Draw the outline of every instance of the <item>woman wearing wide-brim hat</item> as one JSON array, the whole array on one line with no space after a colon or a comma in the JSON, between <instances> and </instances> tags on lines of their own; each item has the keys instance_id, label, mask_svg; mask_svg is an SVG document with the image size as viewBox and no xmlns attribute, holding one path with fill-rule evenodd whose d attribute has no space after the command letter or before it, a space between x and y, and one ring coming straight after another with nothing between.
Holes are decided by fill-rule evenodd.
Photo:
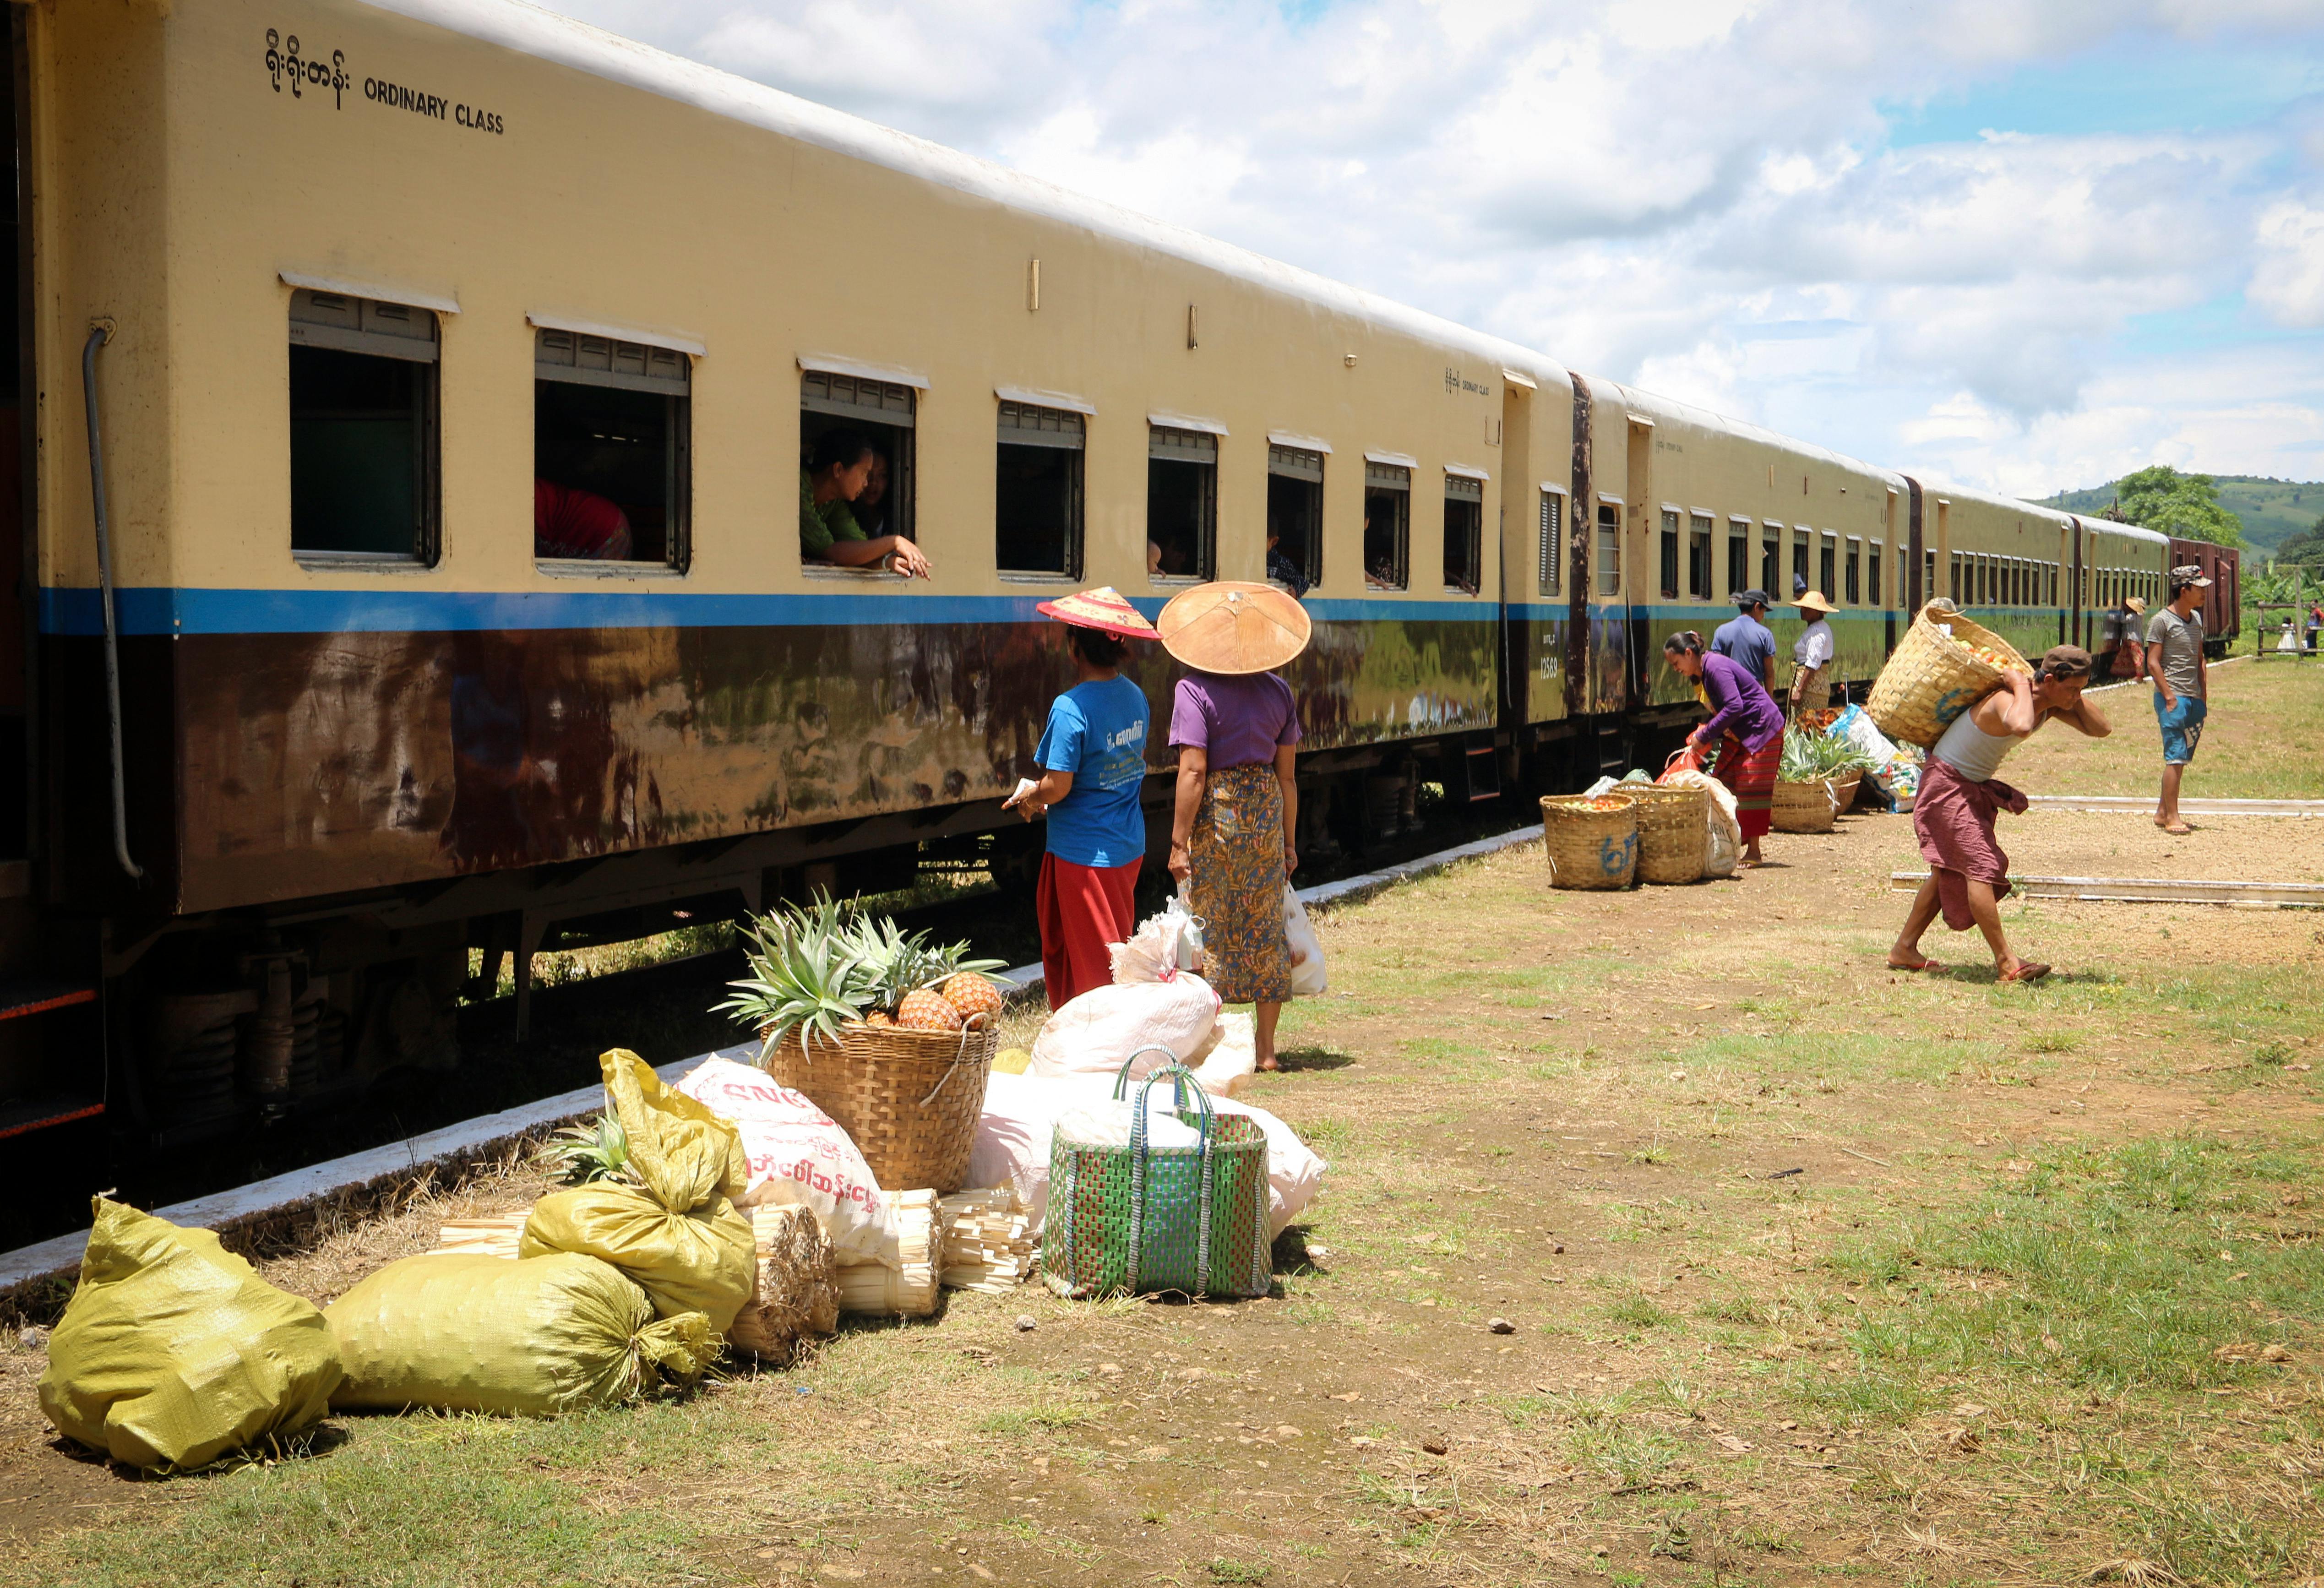
<instances>
[{"instance_id":1,"label":"woman wearing wide-brim hat","mask_svg":"<svg viewBox=\"0 0 2324 1588\"><path fill-rule=\"evenodd\" d=\"M1140 797L1150 712L1143 690L1120 675L1129 640L1155 638L1155 628L1111 586L1038 603L1036 610L1066 625L1065 638L1074 660L1077 682L1053 702L1036 755L1040 779L1024 780L1006 803L1028 820L1046 815L1045 850L1036 895L1047 1001L1056 1010L1084 992L1111 983L1109 945L1126 942L1135 928L1134 890L1147 844Z\"/></svg>"},{"instance_id":2,"label":"woman wearing wide-brim hat","mask_svg":"<svg viewBox=\"0 0 2324 1588\"><path fill-rule=\"evenodd\" d=\"M1285 923L1285 878L1297 868L1296 748L1302 733L1294 691L1274 671L1304 651L1312 633L1308 614L1296 599L1269 584L1215 581L1182 593L1166 605L1157 626L1166 650L1192 671L1174 689L1170 737L1179 762L1168 868L1191 885L1193 912L1204 921L1204 974L1224 1003L1253 1002L1258 1068L1276 1069L1275 1036L1282 1002L1290 996L1291 960Z\"/></svg>"},{"instance_id":3,"label":"woman wearing wide-brim hat","mask_svg":"<svg viewBox=\"0 0 2324 1588\"><path fill-rule=\"evenodd\" d=\"M1826 709L1830 699L1830 679L1836 651L1836 639L1826 617L1836 609L1820 591L1811 589L1795 597L1794 604L1806 625L1794 644L1794 671L1788 698L1790 717L1796 719L1802 713Z\"/></svg>"}]
</instances>

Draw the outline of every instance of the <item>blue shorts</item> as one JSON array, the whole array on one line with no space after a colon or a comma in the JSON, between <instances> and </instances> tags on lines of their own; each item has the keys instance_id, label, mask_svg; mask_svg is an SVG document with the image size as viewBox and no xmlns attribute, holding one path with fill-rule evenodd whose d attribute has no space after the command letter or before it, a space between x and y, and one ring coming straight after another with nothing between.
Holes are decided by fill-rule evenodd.
<instances>
[{"instance_id":1,"label":"blue shorts","mask_svg":"<svg viewBox=\"0 0 2324 1588\"><path fill-rule=\"evenodd\" d=\"M2207 700L2181 693L2175 707L2166 707L2163 695L2158 691L2152 696L2160 729L2165 765L2185 765L2190 763L2200 742L2207 712Z\"/></svg>"}]
</instances>

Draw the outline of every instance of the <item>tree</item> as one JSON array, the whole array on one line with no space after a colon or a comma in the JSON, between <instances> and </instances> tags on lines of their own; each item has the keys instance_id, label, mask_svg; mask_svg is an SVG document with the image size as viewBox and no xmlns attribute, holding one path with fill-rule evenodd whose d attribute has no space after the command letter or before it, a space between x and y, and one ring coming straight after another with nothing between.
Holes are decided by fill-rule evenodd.
<instances>
[{"instance_id":1,"label":"tree","mask_svg":"<svg viewBox=\"0 0 2324 1588\"><path fill-rule=\"evenodd\" d=\"M2280 566L2297 566L2324 568L2324 518L2308 530L2290 538L2273 552L2273 560Z\"/></svg>"},{"instance_id":2,"label":"tree","mask_svg":"<svg viewBox=\"0 0 2324 1588\"><path fill-rule=\"evenodd\" d=\"M2217 502L2218 486L2214 477L2198 474L2182 475L2170 466L2158 464L2128 475L2116 483L2117 502L2124 520L2168 535L2236 547L2245 544L2239 519Z\"/></svg>"}]
</instances>

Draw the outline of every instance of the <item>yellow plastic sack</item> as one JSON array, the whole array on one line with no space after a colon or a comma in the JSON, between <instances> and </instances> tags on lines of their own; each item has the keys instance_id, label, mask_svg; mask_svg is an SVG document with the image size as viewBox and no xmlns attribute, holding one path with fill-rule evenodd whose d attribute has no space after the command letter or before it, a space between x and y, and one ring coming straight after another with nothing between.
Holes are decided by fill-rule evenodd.
<instances>
[{"instance_id":1,"label":"yellow plastic sack","mask_svg":"<svg viewBox=\"0 0 2324 1588\"><path fill-rule=\"evenodd\" d=\"M609 1262L641 1287L661 1318L699 1311L721 1334L752 1296L757 1274L753 1227L730 1201L747 1184L748 1164L736 1131L703 1104L663 1085L649 1066L628 1050L615 1049L600 1057L609 1098L628 1138L630 1161L643 1186L607 1182L549 1195L535 1205L520 1240L521 1260L555 1252L581 1253Z\"/></svg>"},{"instance_id":2,"label":"yellow plastic sack","mask_svg":"<svg viewBox=\"0 0 2324 1588\"><path fill-rule=\"evenodd\" d=\"M61 1433L127 1465L167 1470L196 1468L265 1436L294 1434L321 1418L342 1372L339 1356L321 1312L308 1302L263 1282L244 1260L223 1250L214 1232L183 1227L99 1196L77 1290L50 1339L50 1362L38 1385L42 1411Z\"/></svg>"},{"instance_id":3,"label":"yellow plastic sack","mask_svg":"<svg viewBox=\"0 0 2324 1588\"><path fill-rule=\"evenodd\" d=\"M338 1408L403 1409L413 1407L520 1416L542 1416L635 1400L664 1374L683 1383L699 1376L718 1353L708 1320L696 1312L658 1322L643 1292L618 1271L594 1258L566 1253L512 1262L504 1258L433 1253L405 1259L372 1274L335 1302L325 1314L347 1372L331 1401Z\"/></svg>"}]
</instances>

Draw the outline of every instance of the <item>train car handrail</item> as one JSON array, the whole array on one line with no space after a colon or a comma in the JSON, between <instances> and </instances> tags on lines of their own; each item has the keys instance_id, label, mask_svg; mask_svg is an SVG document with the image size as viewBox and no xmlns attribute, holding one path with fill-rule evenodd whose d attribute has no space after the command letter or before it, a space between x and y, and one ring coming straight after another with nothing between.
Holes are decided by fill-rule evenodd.
<instances>
[{"instance_id":1,"label":"train car handrail","mask_svg":"<svg viewBox=\"0 0 2324 1588\"><path fill-rule=\"evenodd\" d=\"M82 358L87 428L91 474L92 503L105 638L105 655L111 759L111 789L114 845L118 863L131 879L143 879L143 872L130 855L126 829L124 761L119 682L118 637L110 555L97 373L97 353L110 338L113 329L110 320L93 321Z\"/></svg>"}]
</instances>

